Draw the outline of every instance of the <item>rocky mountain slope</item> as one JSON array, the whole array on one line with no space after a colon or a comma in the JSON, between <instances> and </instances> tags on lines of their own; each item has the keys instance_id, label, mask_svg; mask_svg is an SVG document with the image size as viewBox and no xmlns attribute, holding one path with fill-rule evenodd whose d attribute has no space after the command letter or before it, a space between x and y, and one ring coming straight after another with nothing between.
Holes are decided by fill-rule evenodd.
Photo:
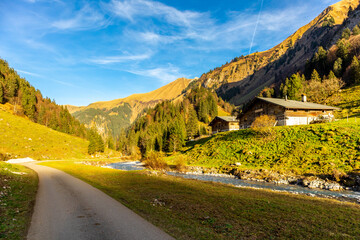
<instances>
[{"instance_id":1,"label":"rocky mountain slope","mask_svg":"<svg viewBox=\"0 0 360 240\"><path fill-rule=\"evenodd\" d=\"M193 80L184 78L180 78L160 88L148 93L140 94L134 94L128 97L111 101L97 102L84 107L67 106L69 112L88 127L96 127L100 134L107 136L111 134L115 136L119 135L122 129L127 127L136 120L137 117L146 111L146 109L154 107L157 103L168 100L174 100L181 97L183 92Z\"/></svg>"},{"instance_id":2,"label":"rocky mountain slope","mask_svg":"<svg viewBox=\"0 0 360 240\"><path fill-rule=\"evenodd\" d=\"M224 99L236 105L240 105L245 103L255 96L265 87L273 85L279 85L287 77L295 72L304 70L307 61L312 58L317 49L321 46L327 49L334 45L341 35L344 29L348 27L352 29L360 20L359 0L343 0L329 7L311 22L301 28L280 44L269 50L262 52L236 58L231 62L215 69L201 76L200 80L205 87L216 89L217 93Z\"/></svg>"}]
</instances>

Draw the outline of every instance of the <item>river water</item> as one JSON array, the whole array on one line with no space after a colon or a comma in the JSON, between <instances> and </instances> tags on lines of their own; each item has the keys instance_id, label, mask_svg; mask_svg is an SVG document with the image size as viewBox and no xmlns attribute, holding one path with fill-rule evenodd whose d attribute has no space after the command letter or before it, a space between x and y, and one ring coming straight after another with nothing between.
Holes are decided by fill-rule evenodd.
<instances>
[{"instance_id":1,"label":"river water","mask_svg":"<svg viewBox=\"0 0 360 240\"><path fill-rule=\"evenodd\" d=\"M319 197L332 198L342 200L350 201L360 203L360 192L354 191L341 191L337 192L333 191L318 189L312 189L304 187L297 185L286 185L263 182L243 180L235 178L229 177L225 177L209 175L188 174L173 172L167 172L168 175L180 177L188 179L192 179L230 184L237 187L247 187L259 189L265 189L282 192L286 192L296 194L303 194L315 197ZM107 167L115 169L130 171L131 170L142 170L146 168L138 161L136 162L126 162L112 163L105 166Z\"/></svg>"}]
</instances>

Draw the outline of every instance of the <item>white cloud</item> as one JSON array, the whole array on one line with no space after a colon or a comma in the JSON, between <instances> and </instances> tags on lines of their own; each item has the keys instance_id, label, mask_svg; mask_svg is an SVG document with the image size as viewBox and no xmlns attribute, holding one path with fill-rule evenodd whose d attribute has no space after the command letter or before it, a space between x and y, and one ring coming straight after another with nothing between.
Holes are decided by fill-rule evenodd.
<instances>
[{"instance_id":1,"label":"white cloud","mask_svg":"<svg viewBox=\"0 0 360 240\"><path fill-rule=\"evenodd\" d=\"M103 65L108 64L124 62L133 61L138 61L145 60L151 57L152 54L150 53L145 53L147 54L134 55L130 55L114 56L110 56L99 58L94 59L90 60L90 62Z\"/></svg>"},{"instance_id":2,"label":"white cloud","mask_svg":"<svg viewBox=\"0 0 360 240\"><path fill-rule=\"evenodd\" d=\"M171 65L168 67L160 67L151 69L143 70L144 69L138 70L124 70L130 73L142 76L154 78L162 82L163 83L168 83L173 81L181 77L187 77L183 75L185 74L181 74L178 68Z\"/></svg>"},{"instance_id":3,"label":"white cloud","mask_svg":"<svg viewBox=\"0 0 360 240\"><path fill-rule=\"evenodd\" d=\"M88 5L85 5L82 9L75 13L74 14L75 16L71 18L59 20L54 22L52 25L54 27L61 30L84 30L100 28L104 27L108 25L108 21L105 18L103 14L92 8Z\"/></svg>"},{"instance_id":4,"label":"white cloud","mask_svg":"<svg viewBox=\"0 0 360 240\"><path fill-rule=\"evenodd\" d=\"M17 69L16 71L19 73L20 73L34 77L40 78L41 79L50 81L56 83L66 86L73 87L75 86L71 83L63 81L53 79L49 79L39 74L30 72Z\"/></svg>"},{"instance_id":5,"label":"white cloud","mask_svg":"<svg viewBox=\"0 0 360 240\"><path fill-rule=\"evenodd\" d=\"M202 24L204 20L209 18L208 14L199 12L191 11L180 11L173 7L164 4L160 2L148 0L112 0L108 8L112 12L119 17L130 20L134 22L136 17L151 17L162 18L167 22L174 25L181 26L185 26L190 27L194 25Z\"/></svg>"},{"instance_id":6,"label":"white cloud","mask_svg":"<svg viewBox=\"0 0 360 240\"><path fill-rule=\"evenodd\" d=\"M30 72L17 69L16 71L19 73L20 73L32 76L39 77L43 77L41 75L34 73L32 73Z\"/></svg>"},{"instance_id":7,"label":"white cloud","mask_svg":"<svg viewBox=\"0 0 360 240\"><path fill-rule=\"evenodd\" d=\"M226 20L221 23L207 12L181 11L175 8L156 1L148 0L112 0L106 8L122 19L127 19L131 23L126 31L125 36L133 41L137 41L146 44L154 45L158 44L162 48L169 43L173 47L177 44L181 44L181 47L208 51L224 49L241 49L245 46L249 47L258 16L258 11L229 12ZM280 32L288 32L288 29L296 29L302 25L301 20L310 6L306 5L294 8L293 6L275 11L264 10L261 16L256 36L255 43L261 37ZM147 21L147 18L155 18L161 21L161 27L154 25L151 21ZM137 26L141 23L141 27ZM285 36L281 35L281 39Z\"/></svg>"}]
</instances>

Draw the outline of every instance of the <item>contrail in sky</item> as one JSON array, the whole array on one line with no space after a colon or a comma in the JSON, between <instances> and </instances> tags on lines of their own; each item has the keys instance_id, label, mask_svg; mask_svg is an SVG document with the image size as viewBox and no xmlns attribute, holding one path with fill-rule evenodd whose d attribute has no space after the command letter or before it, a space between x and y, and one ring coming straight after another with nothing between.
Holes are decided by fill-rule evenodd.
<instances>
[{"instance_id":1,"label":"contrail in sky","mask_svg":"<svg viewBox=\"0 0 360 240\"><path fill-rule=\"evenodd\" d=\"M263 5L264 0L261 0L261 5L260 10L258 16L258 17L254 31L251 43L250 45L249 54L250 56L252 48L253 44L257 29L260 19L262 11Z\"/></svg>"}]
</instances>

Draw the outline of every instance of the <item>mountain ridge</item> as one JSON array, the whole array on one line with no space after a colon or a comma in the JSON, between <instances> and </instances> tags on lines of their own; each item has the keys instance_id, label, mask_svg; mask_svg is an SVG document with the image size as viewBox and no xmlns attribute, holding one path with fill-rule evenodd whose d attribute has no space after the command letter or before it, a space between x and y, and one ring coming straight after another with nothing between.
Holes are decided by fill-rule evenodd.
<instances>
[{"instance_id":1,"label":"mountain ridge","mask_svg":"<svg viewBox=\"0 0 360 240\"><path fill-rule=\"evenodd\" d=\"M241 105L248 101L255 96L265 87L274 84L278 84L292 73L305 68L306 61L311 58L319 46L328 47L332 46L340 36L340 31L343 27L345 22L348 18L350 12L359 6L359 0L344 0L328 7L313 20L299 29L281 43L271 49L258 53L253 53L244 57L236 58L231 62L215 69L201 76L200 80L205 87L211 88L215 89L222 98L236 105Z\"/></svg>"},{"instance_id":2,"label":"mountain ridge","mask_svg":"<svg viewBox=\"0 0 360 240\"><path fill-rule=\"evenodd\" d=\"M169 100L169 101L180 98L184 91L194 79L180 78L166 85L147 93L133 94L127 97L108 101L103 101L92 103L87 106L83 106L79 107L70 105L66 105L66 106L70 113L78 119L88 127L94 127L104 136L108 136L111 134L116 136L122 131L120 130L127 127L146 111L146 109L154 107L158 103Z\"/></svg>"}]
</instances>

